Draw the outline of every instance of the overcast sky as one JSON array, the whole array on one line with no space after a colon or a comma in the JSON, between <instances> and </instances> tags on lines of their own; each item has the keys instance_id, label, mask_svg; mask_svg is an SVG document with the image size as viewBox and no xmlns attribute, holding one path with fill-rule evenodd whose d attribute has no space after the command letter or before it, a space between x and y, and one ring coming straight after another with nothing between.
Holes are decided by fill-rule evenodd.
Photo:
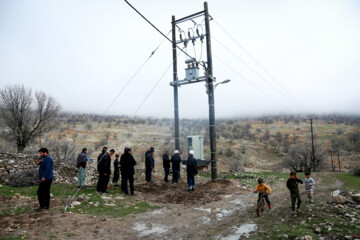
<instances>
[{"instance_id":1,"label":"overcast sky","mask_svg":"<svg viewBox=\"0 0 360 240\"><path fill-rule=\"evenodd\" d=\"M360 0L291 1L285 0L236 0L208 0L209 11L214 20L210 22L214 72L217 82L231 78L231 83L220 85L215 89L216 117L248 116L255 114L298 113L360 113ZM0 0L0 88L14 84L22 84L35 90L41 90L56 97L65 111L102 114L110 105L120 91L164 38L147 23L122 0L93 1L87 0L37 1ZM164 41L157 51L125 89L105 114L133 115L158 81L163 77L153 92L138 111L135 116L173 117L173 88L168 85L172 80L172 53L171 42ZM203 10L203 1L197 0L169 1L161 0L128 0L136 8L167 35L171 27L171 16L175 15L177 19ZM203 83L182 86L179 90L180 117L195 118L206 118L208 114L207 94ZM190 42L186 49L189 54L205 60L205 45L197 40L194 47ZM179 54L178 62L179 80L185 77L185 55ZM178 26L185 31L194 24L185 24ZM203 18L196 18L196 24L203 24Z\"/></svg>"}]
</instances>

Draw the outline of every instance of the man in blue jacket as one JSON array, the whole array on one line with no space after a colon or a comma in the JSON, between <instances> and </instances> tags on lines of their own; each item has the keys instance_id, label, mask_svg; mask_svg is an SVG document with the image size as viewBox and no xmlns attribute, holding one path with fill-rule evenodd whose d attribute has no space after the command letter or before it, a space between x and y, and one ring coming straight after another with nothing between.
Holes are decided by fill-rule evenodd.
<instances>
[{"instance_id":1,"label":"man in blue jacket","mask_svg":"<svg viewBox=\"0 0 360 240\"><path fill-rule=\"evenodd\" d=\"M36 211L40 211L43 209L49 209L50 199L50 190L51 184L53 180L53 160L49 154L48 149L46 148L41 148L39 151L41 157L39 163L40 167L39 168L39 179L40 183L37 192L39 202L40 206L36 209Z\"/></svg>"}]
</instances>

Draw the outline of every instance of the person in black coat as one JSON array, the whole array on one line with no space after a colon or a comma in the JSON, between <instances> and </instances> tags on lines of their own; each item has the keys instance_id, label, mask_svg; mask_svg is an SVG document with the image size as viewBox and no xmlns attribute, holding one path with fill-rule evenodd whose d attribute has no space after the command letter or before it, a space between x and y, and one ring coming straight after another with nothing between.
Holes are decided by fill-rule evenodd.
<instances>
[{"instance_id":1,"label":"person in black coat","mask_svg":"<svg viewBox=\"0 0 360 240\"><path fill-rule=\"evenodd\" d=\"M169 182L168 178L170 167L169 151L166 151L163 155L163 166L165 173L164 181L167 182Z\"/></svg>"},{"instance_id":2,"label":"person in black coat","mask_svg":"<svg viewBox=\"0 0 360 240\"><path fill-rule=\"evenodd\" d=\"M131 196L137 196L134 192L134 177L135 171L134 167L136 164L136 162L132 154L131 149L126 147L124 150L124 154L122 154L120 161L121 169L123 178L122 179L122 190L125 194L129 195L127 182L129 181Z\"/></svg>"},{"instance_id":3,"label":"person in black coat","mask_svg":"<svg viewBox=\"0 0 360 240\"><path fill-rule=\"evenodd\" d=\"M178 150L175 150L174 153L171 158L172 167L173 173L172 182L174 183L178 183L180 169L181 159L180 154Z\"/></svg>"},{"instance_id":4,"label":"person in black coat","mask_svg":"<svg viewBox=\"0 0 360 240\"><path fill-rule=\"evenodd\" d=\"M117 185L119 178L119 166L120 168L119 157L120 157L119 154L116 154L116 157L114 161L114 174L113 178L112 183L116 184L117 188L118 187L118 183Z\"/></svg>"},{"instance_id":5,"label":"person in black coat","mask_svg":"<svg viewBox=\"0 0 360 240\"><path fill-rule=\"evenodd\" d=\"M98 157L98 159L97 168L99 173L99 177L97 185L97 192L102 193L106 193L107 188L110 177L111 171L110 166L111 168L111 158L109 153L107 153L107 147L103 147L102 152Z\"/></svg>"},{"instance_id":6,"label":"person in black coat","mask_svg":"<svg viewBox=\"0 0 360 240\"><path fill-rule=\"evenodd\" d=\"M147 153L145 162L146 172L146 181L149 182L153 182L152 179L152 171L155 165L155 162L153 156L154 152L154 148L152 146L149 150L148 155Z\"/></svg>"},{"instance_id":7,"label":"person in black coat","mask_svg":"<svg viewBox=\"0 0 360 240\"><path fill-rule=\"evenodd\" d=\"M187 162L187 178L189 187L188 191L194 191L195 189L195 175L197 175L198 174L197 165L196 159L193 157L194 153L194 151L192 150L190 150Z\"/></svg>"}]
</instances>

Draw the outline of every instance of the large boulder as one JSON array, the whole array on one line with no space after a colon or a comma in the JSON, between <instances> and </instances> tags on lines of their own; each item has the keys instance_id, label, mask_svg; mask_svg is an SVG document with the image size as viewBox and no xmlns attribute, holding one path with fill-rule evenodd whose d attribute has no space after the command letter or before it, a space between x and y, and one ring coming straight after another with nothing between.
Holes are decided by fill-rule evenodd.
<instances>
[{"instance_id":1,"label":"large boulder","mask_svg":"<svg viewBox=\"0 0 360 240\"><path fill-rule=\"evenodd\" d=\"M352 200L356 202L356 203L360 203L360 193L352 195Z\"/></svg>"},{"instance_id":2,"label":"large boulder","mask_svg":"<svg viewBox=\"0 0 360 240\"><path fill-rule=\"evenodd\" d=\"M15 173L8 174L2 177L5 183L11 186L18 187L22 187L29 186L33 185L38 184L39 180L38 179L38 170L32 169L34 170L28 170Z\"/></svg>"},{"instance_id":3,"label":"large boulder","mask_svg":"<svg viewBox=\"0 0 360 240\"><path fill-rule=\"evenodd\" d=\"M347 201L346 197L341 195L335 195L337 196L332 196L332 202L339 204L345 204Z\"/></svg>"}]
</instances>

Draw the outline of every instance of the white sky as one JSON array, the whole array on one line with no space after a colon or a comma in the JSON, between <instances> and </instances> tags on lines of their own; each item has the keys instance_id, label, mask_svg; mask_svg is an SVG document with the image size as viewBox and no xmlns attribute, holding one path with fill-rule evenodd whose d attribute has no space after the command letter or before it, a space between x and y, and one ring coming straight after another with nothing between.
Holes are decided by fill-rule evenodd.
<instances>
[{"instance_id":1,"label":"white sky","mask_svg":"<svg viewBox=\"0 0 360 240\"><path fill-rule=\"evenodd\" d=\"M237 0L208 0L209 12L215 21L211 21L211 26L214 76L219 80L231 79L230 83L218 86L215 91L216 117L229 117L259 114L294 113L304 112L317 113L360 113L360 1L342 0L308 0L271 0ZM163 38L122 0L93 1L89 0L36 1L0 0L0 88L13 84L22 84L35 90L42 90L56 97L66 111L82 113L103 113L126 83L135 73ZM127 115L132 116L141 103L172 62L171 44L165 41L116 101L106 114ZM171 16L175 15L177 19L203 10L203 1L195 0L172 1L158 0L129 0L133 5L162 31L167 34L171 28ZM138 112L136 116L173 117L173 89L168 85L172 78L172 66L149 98ZM203 83L183 86L179 89L180 117L195 118L208 116L207 97ZM184 79L185 57L180 54L178 60L179 78ZM276 81L266 73L240 48L238 43L275 77ZM197 58L201 51L201 45L198 40L195 45ZM227 30L237 43L221 30L219 25ZM188 52L193 55L193 46L188 44ZM231 54L222 45L231 50ZM181 26L185 31L188 26Z\"/></svg>"}]
</instances>

